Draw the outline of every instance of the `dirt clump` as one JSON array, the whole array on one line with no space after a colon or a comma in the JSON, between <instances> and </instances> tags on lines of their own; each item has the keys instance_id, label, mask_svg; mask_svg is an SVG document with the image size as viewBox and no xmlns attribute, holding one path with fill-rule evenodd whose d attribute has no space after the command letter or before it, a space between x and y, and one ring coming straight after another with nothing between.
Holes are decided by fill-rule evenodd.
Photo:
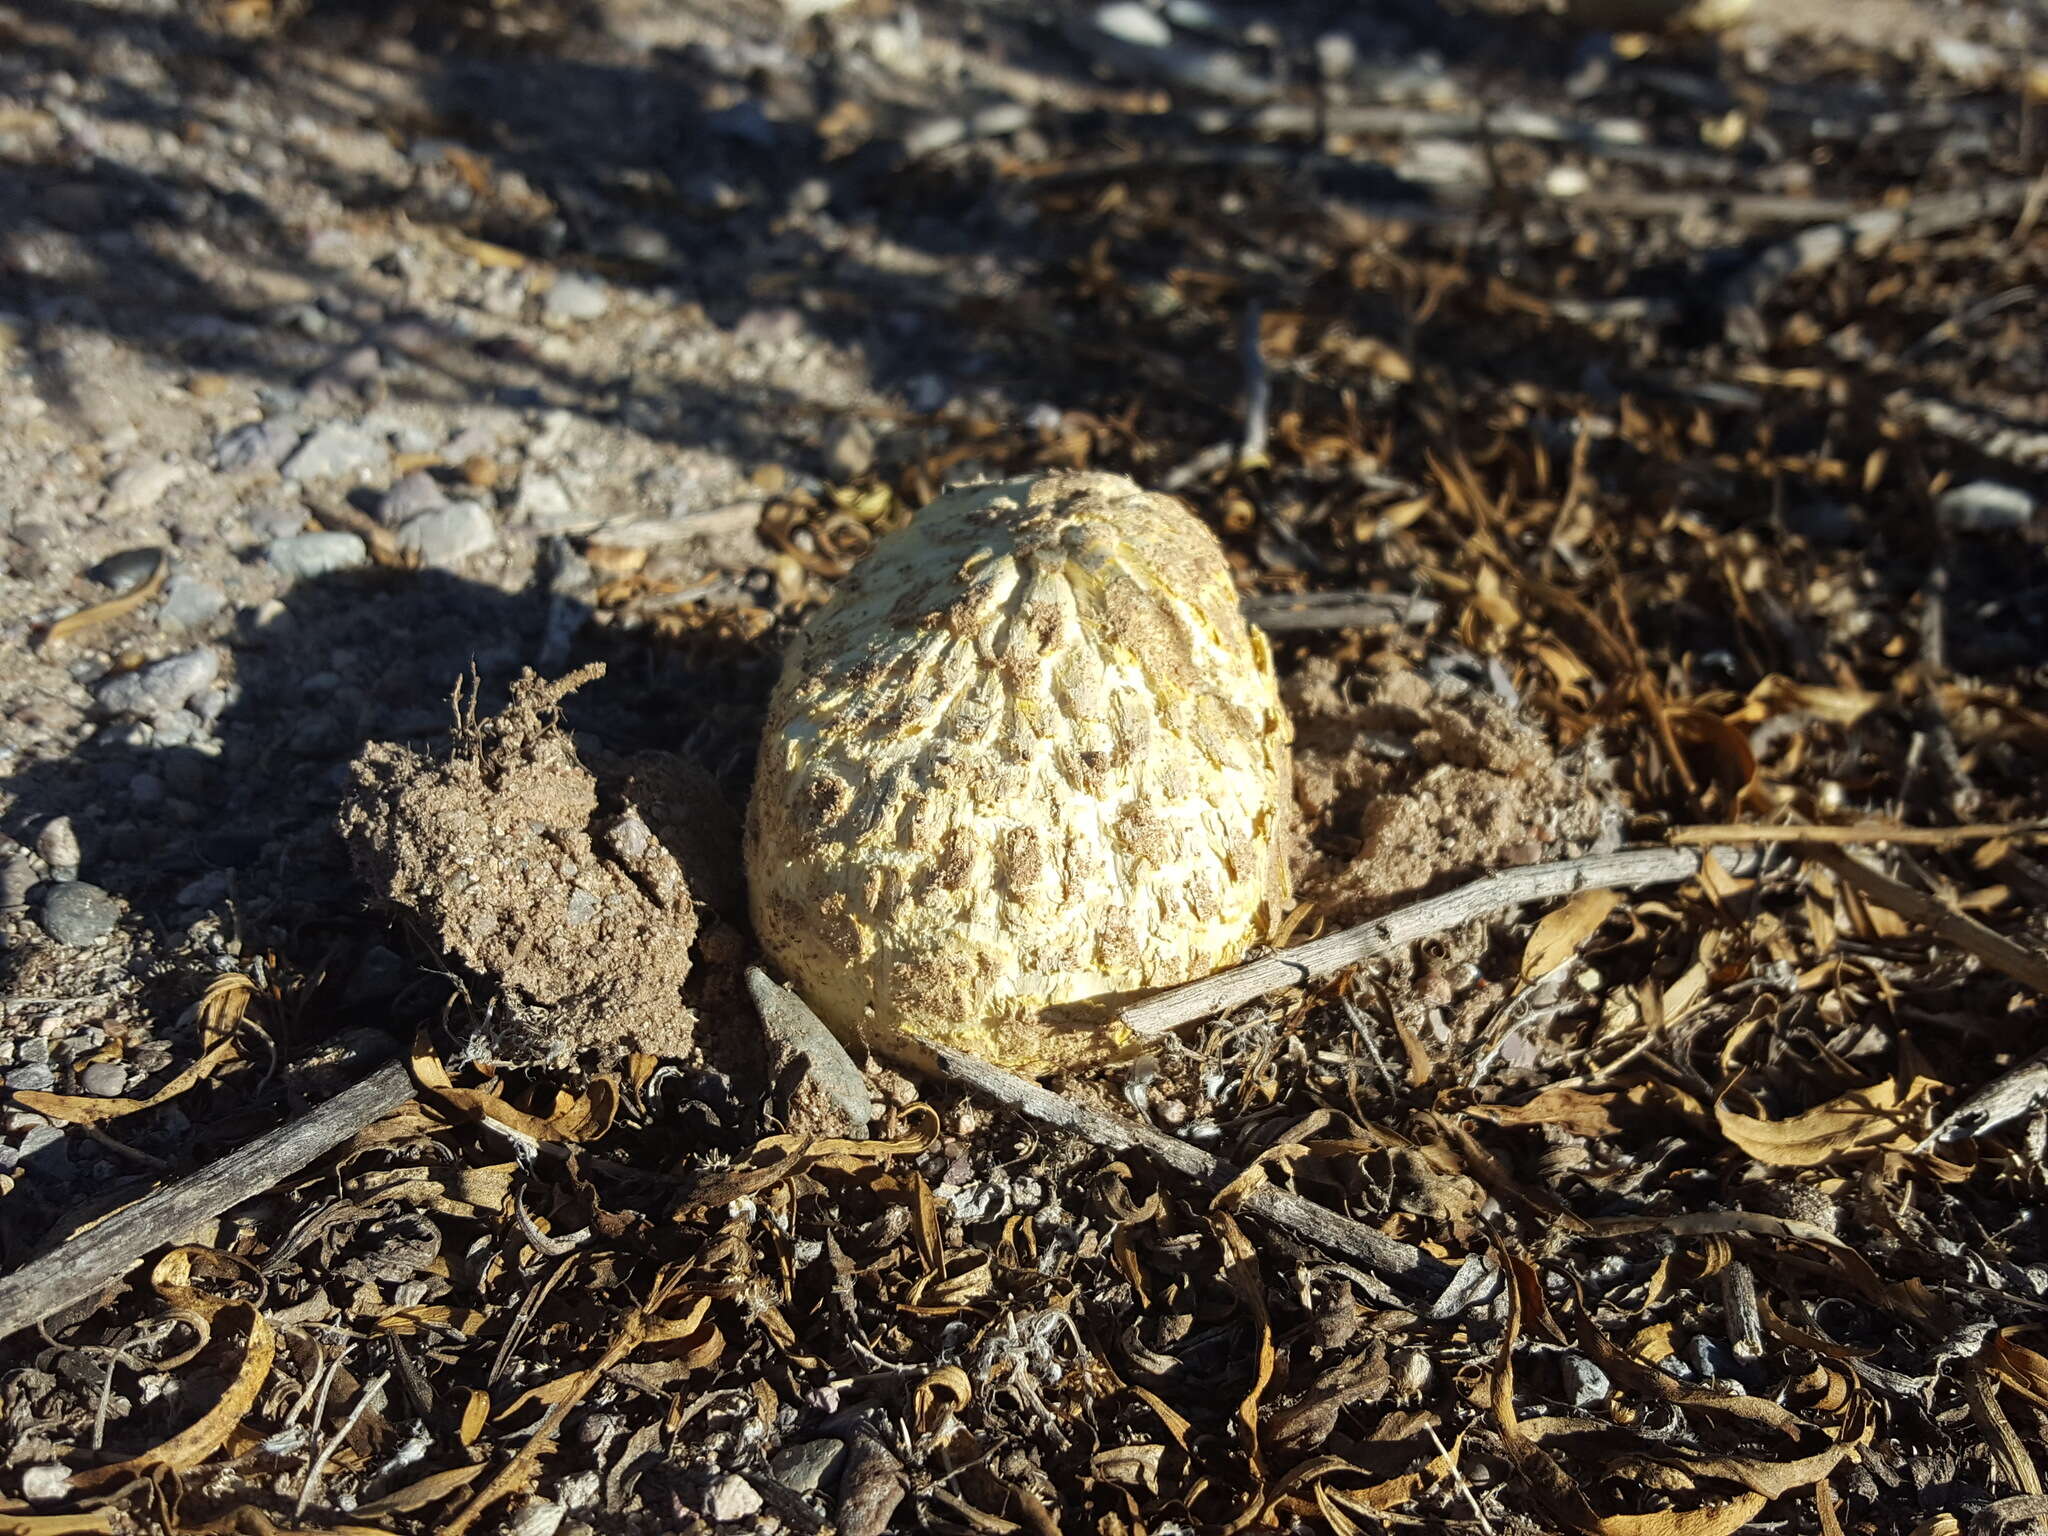
<instances>
[{"instance_id":1,"label":"dirt clump","mask_svg":"<svg viewBox=\"0 0 2048 1536\"><path fill-rule=\"evenodd\" d=\"M1617 814L1602 764L1590 752L1563 754L1505 698L1450 664L1347 667L1333 658L1316 656L1282 683L1296 729L1295 795L1305 834L1296 846L1295 887L1333 924L1359 921L1487 870L1573 855L1596 842Z\"/></svg>"},{"instance_id":2,"label":"dirt clump","mask_svg":"<svg viewBox=\"0 0 2048 1536\"><path fill-rule=\"evenodd\" d=\"M616 1060L635 1050L668 1057L686 1056L694 1045L695 1021L682 996L698 924L690 881L656 829L674 824L676 807L644 811L592 773L558 719L561 698L603 670L591 666L552 683L524 672L502 714L478 721L472 700L445 761L388 743L371 744L353 763L353 787L338 822L358 872L381 899L409 913L441 952L497 985L502 998L477 1045L490 1058L521 1064L563 1065L587 1055Z\"/></svg>"}]
</instances>

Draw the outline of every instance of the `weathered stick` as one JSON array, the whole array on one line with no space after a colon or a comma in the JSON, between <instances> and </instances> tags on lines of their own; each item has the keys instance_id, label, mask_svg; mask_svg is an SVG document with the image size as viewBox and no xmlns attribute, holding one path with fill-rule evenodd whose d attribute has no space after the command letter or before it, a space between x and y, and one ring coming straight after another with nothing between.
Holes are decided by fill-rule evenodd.
<instances>
[{"instance_id":1,"label":"weathered stick","mask_svg":"<svg viewBox=\"0 0 2048 1536\"><path fill-rule=\"evenodd\" d=\"M154 1250L179 1240L197 1225L270 1188L407 1101L415 1090L404 1063L394 1062L380 1068L303 1117L262 1136L186 1178L146 1196L0 1280L0 1339L92 1296Z\"/></svg>"},{"instance_id":2,"label":"weathered stick","mask_svg":"<svg viewBox=\"0 0 2048 1536\"><path fill-rule=\"evenodd\" d=\"M1921 925L1939 938L2044 995L2048 995L2048 958L2024 947L1964 913L1951 910L1931 897L1837 849L1813 845L1802 853L1852 886L1868 899Z\"/></svg>"},{"instance_id":3,"label":"weathered stick","mask_svg":"<svg viewBox=\"0 0 2048 1536\"><path fill-rule=\"evenodd\" d=\"M2048 825L2032 822L1995 824L1963 824L1946 827L1912 827L1872 823L1842 825L1802 824L1707 824L1676 827L1667 835L1674 846L1736 846L1787 843L1818 845L1864 845L1887 844L1946 847L1965 842L2007 838L2048 839Z\"/></svg>"},{"instance_id":4,"label":"weathered stick","mask_svg":"<svg viewBox=\"0 0 2048 1536\"><path fill-rule=\"evenodd\" d=\"M1592 888L1627 888L1674 883L1697 875L1708 852L1684 848L1655 848L1600 855L1491 873L1459 889L1284 951L1270 954L1201 980L1170 988L1122 1010L1120 1021L1140 1037L1153 1037L1284 988L1300 985L1372 958L1386 955L1474 918ZM1750 861L1721 860L1731 868Z\"/></svg>"},{"instance_id":5,"label":"weathered stick","mask_svg":"<svg viewBox=\"0 0 2048 1536\"><path fill-rule=\"evenodd\" d=\"M1134 1152L1211 1190L1224 1188L1244 1171L1153 1127L1087 1108L974 1056L906 1037L876 1043L878 1050L919 1074L951 1081L984 1098L1049 1127L1072 1134L1112 1152ZM1239 1209L1370 1271L1408 1281L1421 1288L1438 1289L1450 1278L1450 1268L1418 1248L1385 1235L1292 1192L1261 1183L1242 1197Z\"/></svg>"},{"instance_id":6,"label":"weathered stick","mask_svg":"<svg viewBox=\"0 0 2048 1536\"><path fill-rule=\"evenodd\" d=\"M1249 621L1272 633L1320 630L1411 626L1426 627L1438 617L1441 604L1418 593L1377 593L1354 591L1246 594L1240 604Z\"/></svg>"}]
</instances>

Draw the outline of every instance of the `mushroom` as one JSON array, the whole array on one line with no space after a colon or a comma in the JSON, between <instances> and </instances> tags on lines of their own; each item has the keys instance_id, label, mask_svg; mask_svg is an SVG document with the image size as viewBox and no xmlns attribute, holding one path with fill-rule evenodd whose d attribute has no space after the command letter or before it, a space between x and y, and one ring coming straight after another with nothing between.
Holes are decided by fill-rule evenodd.
<instances>
[{"instance_id":1,"label":"mushroom","mask_svg":"<svg viewBox=\"0 0 2048 1536\"><path fill-rule=\"evenodd\" d=\"M1058 473L950 490L878 545L795 637L771 703L745 835L752 918L767 953L829 1027L849 1042L911 1034L1036 1076L1105 1059L1124 1046L1114 1013L1137 995L1226 967L1269 932L1287 902L1291 724L1279 700L1267 640L1245 622L1219 540L1180 502L1108 473Z\"/></svg>"}]
</instances>

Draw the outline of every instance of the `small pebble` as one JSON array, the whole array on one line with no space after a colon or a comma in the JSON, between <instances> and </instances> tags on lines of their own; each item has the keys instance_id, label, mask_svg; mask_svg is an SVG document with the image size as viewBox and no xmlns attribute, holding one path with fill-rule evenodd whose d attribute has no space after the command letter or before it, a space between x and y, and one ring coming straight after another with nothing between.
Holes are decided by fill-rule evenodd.
<instances>
[{"instance_id":1,"label":"small pebble","mask_svg":"<svg viewBox=\"0 0 2048 1536\"><path fill-rule=\"evenodd\" d=\"M46 824L38 835L36 849L49 869L53 880L67 881L76 879L82 860L82 853L74 825L68 816L57 816Z\"/></svg>"},{"instance_id":2,"label":"small pebble","mask_svg":"<svg viewBox=\"0 0 2048 1536\"><path fill-rule=\"evenodd\" d=\"M20 1474L20 1483L23 1496L32 1504L46 1504L64 1501L70 1496L72 1476L68 1469L59 1465L34 1465L23 1469Z\"/></svg>"},{"instance_id":3,"label":"small pebble","mask_svg":"<svg viewBox=\"0 0 2048 1536\"><path fill-rule=\"evenodd\" d=\"M29 891L38 883L37 873L32 863L22 854L13 854L0 863L0 911L19 909L26 905Z\"/></svg>"},{"instance_id":4,"label":"small pebble","mask_svg":"<svg viewBox=\"0 0 2048 1536\"><path fill-rule=\"evenodd\" d=\"M227 897L231 883L228 871L214 870L204 874L180 888L175 895L176 904L184 907L207 908Z\"/></svg>"},{"instance_id":5,"label":"small pebble","mask_svg":"<svg viewBox=\"0 0 2048 1536\"><path fill-rule=\"evenodd\" d=\"M88 571L88 576L118 596L135 590L143 585L154 575L166 556L164 551L154 546L122 551L100 562Z\"/></svg>"},{"instance_id":6,"label":"small pebble","mask_svg":"<svg viewBox=\"0 0 2048 1536\"><path fill-rule=\"evenodd\" d=\"M213 453L215 468L226 473L257 469L275 469L298 442L299 430L295 424L278 417L235 428L222 435L215 443Z\"/></svg>"},{"instance_id":7,"label":"small pebble","mask_svg":"<svg viewBox=\"0 0 2048 1536\"><path fill-rule=\"evenodd\" d=\"M543 300L543 317L550 324L564 324L601 318L609 309L610 297L604 283L577 272L565 272L557 277Z\"/></svg>"},{"instance_id":8,"label":"small pebble","mask_svg":"<svg viewBox=\"0 0 2048 1536\"><path fill-rule=\"evenodd\" d=\"M336 422L322 425L307 436L282 464L281 471L287 479L299 482L350 475L383 464L388 457L385 444L358 426Z\"/></svg>"},{"instance_id":9,"label":"small pebble","mask_svg":"<svg viewBox=\"0 0 2048 1536\"><path fill-rule=\"evenodd\" d=\"M857 419L846 419L836 423L826 438L823 453L826 470L837 481L852 481L864 475L874 466L875 444L873 434L864 422Z\"/></svg>"},{"instance_id":10,"label":"small pebble","mask_svg":"<svg viewBox=\"0 0 2048 1536\"><path fill-rule=\"evenodd\" d=\"M321 531L297 534L273 540L266 549L266 557L271 566L285 576L296 579L309 579L362 566L368 562L367 548L359 536L348 532Z\"/></svg>"},{"instance_id":11,"label":"small pebble","mask_svg":"<svg viewBox=\"0 0 2048 1536\"><path fill-rule=\"evenodd\" d=\"M185 465L170 462L158 461L128 466L110 478L101 508L103 516L121 516L151 508L173 487L186 478L188 471Z\"/></svg>"},{"instance_id":12,"label":"small pebble","mask_svg":"<svg viewBox=\"0 0 2048 1536\"><path fill-rule=\"evenodd\" d=\"M438 482L426 470L414 470L401 477L379 500L376 516L387 526L396 527L416 516L445 504L446 498Z\"/></svg>"},{"instance_id":13,"label":"small pebble","mask_svg":"<svg viewBox=\"0 0 2048 1536\"><path fill-rule=\"evenodd\" d=\"M1942 494L1936 502L1936 516L1953 529L1972 532L2014 531L2026 527L2034 515L2036 502L2029 493L2016 487L1993 481L1975 481L1954 487Z\"/></svg>"},{"instance_id":14,"label":"small pebble","mask_svg":"<svg viewBox=\"0 0 2048 1536\"><path fill-rule=\"evenodd\" d=\"M407 521L396 533L400 547L417 554L425 565L447 569L490 547L498 537L495 523L488 512L476 501L459 501L420 514Z\"/></svg>"},{"instance_id":15,"label":"small pebble","mask_svg":"<svg viewBox=\"0 0 2048 1536\"><path fill-rule=\"evenodd\" d=\"M159 618L168 625L185 628L196 628L209 622L226 608L228 599L220 587L189 574L181 573L171 577L166 585L159 609Z\"/></svg>"},{"instance_id":16,"label":"small pebble","mask_svg":"<svg viewBox=\"0 0 2048 1536\"><path fill-rule=\"evenodd\" d=\"M149 719L178 710L196 695L213 685L219 675L220 655L210 647L200 647L103 680L94 689L95 702L107 716Z\"/></svg>"},{"instance_id":17,"label":"small pebble","mask_svg":"<svg viewBox=\"0 0 2048 1536\"><path fill-rule=\"evenodd\" d=\"M46 933L56 942L72 947L92 945L112 932L121 915L120 905L108 893L96 886L78 880L52 885L44 898L38 918Z\"/></svg>"},{"instance_id":18,"label":"small pebble","mask_svg":"<svg viewBox=\"0 0 2048 1536\"><path fill-rule=\"evenodd\" d=\"M1566 1353L1559 1358L1567 1400L1575 1407L1587 1408L1605 1400L1611 1392L1611 1382L1605 1373L1589 1359L1576 1353Z\"/></svg>"},{"instance_id":19,"label":"small pebble","mask_svg":"<svg viewBox=\"0 0 2048 1536\"><path fill-rule=\"evenodd\" d=\"M788 1488L801 1493L815 1492L824 1485L844 1454L844 1443L837 1439L826 1438L785 1445L770 1458L770 1472Z\"/></svg>"},{"instance_id":20,"label":"small pebble","mask_svg":"<svg viewBox=\"0 0 2048 1536\"><path fill-rule=\"evenodd\" d=\"M522 474L514 505L516 515L542 533L565 531L575 520L576 512L568 492L556 477L528 469Z\"/></svg>"},{"instance_id":21,"label":"small pebble","mask_svg":"<svg viewBox=\"0 0 2048 1536\"><path fill-rule=\"evenodd\" d=\"M122 1096L127 1086L127 1071L119 1063L99 1062L86 1067L80 1075L80 1085L86 1094L97 1097L111 1098Z\"/></svg>"},{"instance_id":22,"label":"small pebble","mask_svg":"<svg viewBox=\"0 0 2048 1536\"><path fill-rule=\"evenodd\" d=\"M715 1480L706 1491L703 1514L716 1524L749 1519L762 1509L762 1497L745 1478L735 1473L729 1473Z\"/></svg>"}]
</instances>

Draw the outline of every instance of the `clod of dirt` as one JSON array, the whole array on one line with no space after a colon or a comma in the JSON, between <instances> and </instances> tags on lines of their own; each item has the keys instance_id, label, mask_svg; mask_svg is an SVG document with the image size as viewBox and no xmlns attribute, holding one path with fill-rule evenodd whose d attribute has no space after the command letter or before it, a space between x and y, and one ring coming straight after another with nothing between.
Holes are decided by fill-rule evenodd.
<instances>
[{"instance_id":1,"label":"clod of dirt","mask_svg":"<svg viewBox=\"0 0 2048 1536\"><path fill-rule=\"evenodd\" d=\"M1311 658L1282 686L1296 728L1295 791L1302 822L1313 830L1295 850L1295 887L1333 923L1355 922L1492 869L1557 857L1600 836L1612 805L1602 766L1585 754L1566 759L1504 699L1447 667L1435 671L1350 669L1329 658Z\"/></svg>"},{"instance_id":2,"label":"clod of dirt","mask_svg":"<svg viewBox=\"0 0 2048 1536\"><path fill-rule=\"evenodd\" d=\"M339 821L359 873L381 898L413 915L440 950L498 985L503 997L481 1046L496 1059L525 1064L566 1064L588 1051L616 1061L631 1049L666 1056L685 1055L694 1043L694 1020L681 995L698 922L684 868L654 829L671 824L678 807L644 812L629 799L613 807L559 722L559 700L603 670L593 666L549 684L528 671L514 686L505 712L478 723L473 712L458 727L453 753L443 762L392 744L372 744L353 764L354 788Z\"/></svg>"}]
</instances>

